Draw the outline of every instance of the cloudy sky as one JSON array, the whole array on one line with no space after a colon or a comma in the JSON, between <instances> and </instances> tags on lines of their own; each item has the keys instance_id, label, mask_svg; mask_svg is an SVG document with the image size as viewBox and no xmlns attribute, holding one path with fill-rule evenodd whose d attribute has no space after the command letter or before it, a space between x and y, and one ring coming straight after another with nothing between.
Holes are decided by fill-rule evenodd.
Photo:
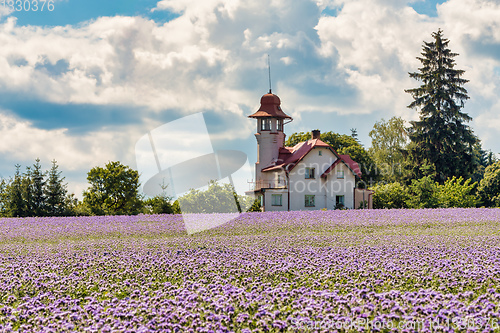
<instances>
[{"instance_id":1,"label":"cloudy sky","mask_svg":"<svg viewBox=\"0 0 500 333\"><path fill-rule=\"evenodd\" d=\"M470 97L464 110L474 118L470 124L485 148L500 153L500 2L484 0L413 1L395 0L161 0L57 0L53 2L19 1L12 5L2 0L0 4L0 174L4 177L13 176L16 164L31 165L38 156L46 170L55 158L74 193L79 197L86 186L86 175L90 168L118 160L137 169L135 146L139 139L155 128L185 116L203 113L213 149L235 149L245 152L253 164L256 158L255 123L246 117L258 109L260 97L268 90L267 55L270 55L273 91L281 98L283 110L295 119L286 126L286 133L315 129L350 134L350 128L357 128L361 141L367 147L371 146L368 133L376 121L398 115L407 120L416 119L417 111L406 108L412 99L403 91L418 84L407 75L419 67L418 57L423 41L431 41L431 33L441 28L450 40L450 49L460 54L456 59L458 68L466 70L467 87ZM172 140L155 144L170 147L195 142L199 131L192 131Z\"/></svg>"}]
</instances>

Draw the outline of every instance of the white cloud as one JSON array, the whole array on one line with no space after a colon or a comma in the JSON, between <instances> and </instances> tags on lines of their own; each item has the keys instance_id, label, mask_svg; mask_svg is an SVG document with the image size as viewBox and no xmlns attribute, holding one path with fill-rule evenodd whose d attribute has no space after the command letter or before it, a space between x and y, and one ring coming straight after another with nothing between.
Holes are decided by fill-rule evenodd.
<instances>
[{"instance_id":1,"label":"white cloud","mask_svg":"<svg viewBox=\"0 0 500 333\"><path fill-rule=\"evenodd\" d=\"M346 82L359 90L361 106L367 110L384 109L396 113L408 103L408 98L403 91L404 87L410 88L414 84L408 77L408 72L416 70L418 63L415 57L420 53L420 41L428 37L435 26L431 20L418 14L410 7L395 7L391 4L369 1L344 2L341 12L335 17L321 17L316 28L321 41L320 54L325 57L331 57L338 54L337 71L345 73L347 77Z\"/></svg>"},{"instance_id":2,"label":"white cloud","mask_svg":"<svg viewBox=\"0 0 500 333\"><path fill-rule=\"evenodd\" d=\"M110 131L91 132L81 136L75 136L69 135L67 129L46 130L35 127L31 122L18 119L9 112L0 111L0 154L4 157L8 156L13 159L22 160L27 156L34 158L38 157L43 160L48 161L56 159L61 167L71 171L83 168L87 168L90 164L100 163L117 158L117 153L124 154L123 150L120 146L129 134Z\"/></svg>"},{"instance_id":3,"label":"white cloud","mask_svg":"<svg viewBox=\"0 0 500 333\"><path fill-rule=\"evenodd\" d=\"M19 119L6 110L0 110L0 153L3 161L13 161L12 168L14 164L29 165L34 163L34 159L39 158L48 169L50 161L55 159L70 185L69 190L81 198L81 191L87 186L84 181L86 173L94 166L102 166L109 161L118 160L135 168L135 160L133 148L136 140L143 134L138 132L132 128L112 129L106 129L79 135L71 135L66 128L49 130L37 128L34 124L28 121ZM74 179L66 175L75 172L83 176Z\"/></svg>"},{"instance_id":4,"label":"white cloud","mask_svg":"<svg viewBox=\"0 0 500 333\"><path fill-rule=\"evenodd\" d=\"M397 0L315 1L297 0L293 1L183 0L164 0L158 2L155 10L168 10L180 14L178 18L162 24L140 17L104 17L76 26L47 28L18 26L13 18L6 20L0 27L0 90L28 94L40 99L58 103L79 103L136 105L155 112L173 109L185 114L206 110L241 115L256 107L259 96L267 90L267 54L271 54L273 85L289 112L298 120L302 111L344 114L373 114L377 112L383 116L402 115L407 119L416 118L416 112L405 108L412 99L403 90L415 86L417 82L409 78L407 72L416 70L420 64L415 58L420 53L422 42L430 40L430 33L442 27L451 42L450 47L461 55L457 59L458 66L467 70L468 88L472 99L486 101L485 112L496 105L500 91L498 72L499 56L487 51L500 43L500 5L494 1L449 0L438 7L438 17L432 18L417 13L404 1ZM228 137L241 130L232 126L217 136ZM333 17L320 13L327 7L336 8L338 15ZM481 126L479 130L490 136L492 128ZM50 71L59 63L64 69L60 72ZM241 124L242 129L253 125Z\"/></svg>"}]
</instances>

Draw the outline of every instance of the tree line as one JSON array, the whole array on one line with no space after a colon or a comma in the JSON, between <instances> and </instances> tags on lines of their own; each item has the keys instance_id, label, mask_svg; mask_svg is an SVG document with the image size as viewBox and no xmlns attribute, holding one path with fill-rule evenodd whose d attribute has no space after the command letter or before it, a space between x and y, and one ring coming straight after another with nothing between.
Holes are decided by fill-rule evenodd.
<instances>
[{"instance_id":1,"label":"tree line","mask_svg":"<svg viewBox=\"0 0 500 333\"><path fill-rule=\"evenodd\" d=\"M181 213L181 206L183 213L218 213L242 211L256 211L260 210L258 203L249 197L237 195L233 187L229 184L223 184L213 181L208 185L208 189L204 191L193 189L175 201L166 194L166 186L162 193L152 197L146 197L139 192L140 187L139 172L117 161L108 162L104 167L94 167L87 173L87 179L89 186L83 193L83 200L79 200L72 194L68 194L67 184L55 160L53 160L51 169L43 172L39 158L22 173L20 165L16 165L15 175L9 179L1 179L0 184L0 217L80 216L105 215L168 214Z\"/></svg>"},{"instance_id":2,"label":"tree line","mask_svg":"<svg viewBox=\"0 0 500 333\"><path fill-rule=\"evenodd\" d=\"M67 195L67 184L64 183L65 178L61 176L61 172L55 160L52 161L52 167L47 171L43 171L41 167L40 160L36 159L35 163L31 166L26 167L26 170L22 174L20 165L16 165L15 175L10 180L2 179L0 182L0 216L9 217L46 216L55 216L72 215L77 205L77 199L72 195Z\"/></svg>"},{"instance_id":3,"label":"tree line","mask_svg":"<svg viewBox=\"0 0 500 333\"><path fill-rule=\"evenodd\" d=\"M448 207L500 207L500 163L493 152L484 150L479 139L467 124L473 119L462 110L469 97L464 85L469 81L463 78L465 71L456 69L455 58L457 54L448 49L449 41L440 30L432 34L433 41L423 43L421 55L417 58L423 66L408 75L421 83L420 87L404 90L412 96L413 101L408 107L418 112L419 120L407 123L402 118L396 117L375 123L369 134L372 146L367 150L359 141L356 129L351 129L351 135L327 132L321 133L321 140L329 144L340 154L347 154L360 165L362 176L357 186L374 190L374 208L425 208ZM139 173L119 162L110 162L104 166L91 169L88 174L89 188L84 192L82 201L67 193L67 187L55 160L50 170L42 172L39 158L22 173L18 164L13 178L0 181L0 216L13 216L110 215L149 213L180 213L180 205L186 213L205 213L211 207L220 212L227 210L236 200L239 210L259 210L258 204L238 196L230 186L213 182L208 187L207 191L193 190L175 201L164 193L148 199L139 194ZM301 132L289 136L285 145L290 146L309 139L309 134Z\"/></svg>"}]
</instances>

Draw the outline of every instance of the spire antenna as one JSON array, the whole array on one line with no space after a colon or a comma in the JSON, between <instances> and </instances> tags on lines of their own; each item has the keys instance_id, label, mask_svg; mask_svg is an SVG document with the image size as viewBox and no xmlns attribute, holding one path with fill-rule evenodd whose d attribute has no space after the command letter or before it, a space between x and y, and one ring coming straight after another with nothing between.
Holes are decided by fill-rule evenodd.
<instances>
[{"instance_id":1,"label":"spire antenna","mask_svg":"<svg viewBox=\"0 0 500 333\"><path fill-rule=\"evenodd\" d=\"M269 82L269 94L272 94L272 90L271 75L271 74L270 57L268 53L268 66Z\"/></svg>"}]
</instances>

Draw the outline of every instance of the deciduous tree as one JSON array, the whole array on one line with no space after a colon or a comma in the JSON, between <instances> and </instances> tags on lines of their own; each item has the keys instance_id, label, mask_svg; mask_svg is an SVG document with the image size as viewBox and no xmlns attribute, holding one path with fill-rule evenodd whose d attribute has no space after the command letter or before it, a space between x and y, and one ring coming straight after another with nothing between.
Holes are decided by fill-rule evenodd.
<instances>
[{"instance_id":1,"label":"deciduous tree","mask_svg":"<svg viewBox=\"0 0 500 333\"><path fill-rule=\"evenodd\" d=\"M383 119L375 124L369 134L372 140L370 149L369 150L383 179L388 182L393 182L402 180L403 176L402 169L404 162L404 156L403 152L408 142L408 137L404 120L400 117L393 117L387 121Z\"/></svg>"},{"instance_id":2,"label":"deciduous tree","mask_svg":"<svg viewBox=\"0 0 500 333\"><path fill-rule=\"evenodd\" d=\"M87 179L91 187L84 192L84 202L89 208L92 214L101 215L121 215L125 214L130 215L138 214L142 206L141 198L138 192L139 185L139 172L117 161L107 163L104 168L100 167L94 167L88 173Z\"/></svg>"}]
</instances>

